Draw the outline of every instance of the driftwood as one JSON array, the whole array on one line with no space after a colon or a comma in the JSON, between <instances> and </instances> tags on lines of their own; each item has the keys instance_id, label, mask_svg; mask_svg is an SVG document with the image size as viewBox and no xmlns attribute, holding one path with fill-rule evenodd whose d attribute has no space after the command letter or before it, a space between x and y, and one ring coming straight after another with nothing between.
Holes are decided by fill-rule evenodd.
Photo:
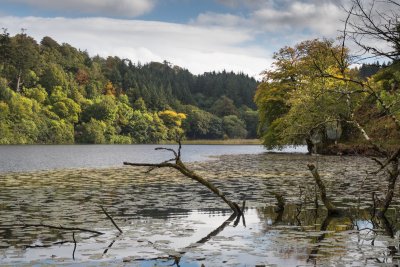
<instances>
[{"instance_id":1,"label":"driftwood","mask_svg":"<svg viewBox=\"0 0 400 267\"><path fill-rule=\"evenodd\" d=\"M123 162L124 165L134 166L149 167L148 173L155 169L160 168L172 168L177 170L187 177L192 179L200 183L206 187L216 195L222 199L232 210L236 214L242 214L241 210L237 203L229 200L226 197L217 187L207 180L194 172L187 167L181 160L181 143L182 142L178 141L179 147L177 152L172 149L159 147L154 150L165 150L169 151L173 153L175 157L172 159L157 164L145 163L137 163Z\"/></svg>"},{"instance_id":2,"label":"driftwood","mask_svg":"<svg viewBox=\"0 0 400 267\"><path fill-rule=\"evenodd\" d=\"M316 167L312 164L308 164L308 167L318 187L320 192L320 196L323 203L327 209L329 214L334 215L332 214L337 214L340 212L339 211L332 203L327 196L326 192L326 188L320 176Z\"/></svg>"}]
</instances>

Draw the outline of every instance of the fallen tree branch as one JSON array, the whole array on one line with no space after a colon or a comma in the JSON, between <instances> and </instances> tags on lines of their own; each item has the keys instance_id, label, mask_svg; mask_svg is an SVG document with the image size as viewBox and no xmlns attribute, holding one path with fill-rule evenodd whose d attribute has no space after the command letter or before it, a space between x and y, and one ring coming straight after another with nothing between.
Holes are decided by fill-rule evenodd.
<instances>
[{"instance_id":1,"label":"fallen tree branch","mask_svg":"<svg viewBox=\"0 0 400 267\"><path fill-rule=\"evenodd\" d=\"M123 232L118 226L113 219L107 212L104 208L103 206L100 206L102 210L107 217L117 229L120 233L124 233Z\"/></svg>"},{"instance_id":2,"label":"fallen tree branch","mask_svg":"<svg viewBox=\"0 0 400 267\"><path fill-rule=\"evenodd\" d=\"M227 199L223 193L214 185L210 182L189 169L184 164L181 160L181 143L179 139L179 149L177 153L174 149L160 148L156 148L156 150L162 150L172 151L176 158L174 159L163 162L158 164L146 163L137 163L123 162L124 165L145 167L149 167L149 172L157 168L173 168L177 170L187 177L192 179L200 183L206 187L216 195L222 199L232 210L236 214L242 214L241 210L237 203L231 201ZM172 160L176 163L171 163Z\"/></svg>"}]
</instances>

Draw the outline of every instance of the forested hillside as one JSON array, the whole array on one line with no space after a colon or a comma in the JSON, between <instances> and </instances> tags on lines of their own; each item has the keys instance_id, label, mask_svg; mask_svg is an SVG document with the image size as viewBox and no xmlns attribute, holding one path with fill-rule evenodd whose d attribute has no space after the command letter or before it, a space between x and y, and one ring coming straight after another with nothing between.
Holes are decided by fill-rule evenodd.
<instances>
[{"instance_id":1,"label":"forested hillside","mask_svg":"<svg viewBox=\"0 0 400 267\"><path fill-rule=\"evenodd\" d=\"M182 134L191 139L256 138L257 113L252 99L258 84L256 80L246 75L225 72L194 75L188 71L165 61L161 63L155 62L143 65L130 60L116 57L103 58L99 56L92 57L85 51L81 51L68 44L59 44L50 37L44 37L40 43L24 33L10 36L6 30L0 36L0 144L34 144L99 143L155 143L166 140L175 140L177 136Z\"/></svg>"}]
</instances>

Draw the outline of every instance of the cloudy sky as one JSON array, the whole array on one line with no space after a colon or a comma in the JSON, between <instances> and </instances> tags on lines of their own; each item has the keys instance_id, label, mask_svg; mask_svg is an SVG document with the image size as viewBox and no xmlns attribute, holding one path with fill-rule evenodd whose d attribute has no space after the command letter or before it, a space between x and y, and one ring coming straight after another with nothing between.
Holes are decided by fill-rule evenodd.
<instances>
[{"instance_id":1,"label":"cloudy sky","mask_svg":"<svg viewBox=\"0 0 400 267\"><path fill-rule=\"evenodd\" d=\"M27 33L39 41L45 36L49 36L61 43L65 42L86 51L91 55L116 56L130 59L135 62L167 61L185 68L196 74L208 71L230 70L256 76L271 65L273 52L286 45L292 45L303 40L318 37L335 37L343 27L344 12L341 6L345 0L0 0L0 25L12 34L20 32L23 27Z\"/></svg>"}]
</instances>

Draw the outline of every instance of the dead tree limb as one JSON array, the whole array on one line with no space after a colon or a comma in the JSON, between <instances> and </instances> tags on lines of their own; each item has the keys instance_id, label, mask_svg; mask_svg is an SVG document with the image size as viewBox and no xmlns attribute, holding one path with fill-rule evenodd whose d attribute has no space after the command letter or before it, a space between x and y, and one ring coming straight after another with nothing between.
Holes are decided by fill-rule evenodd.
<instances>
[{"instance_id":1,"label":"dead tree limb","mask_svg":"<svg viewBox=\"0 0 400 267\"><path fill-rule=\"evenodd\" d=\"M328 214L333 215L333 214L337 214L340 212L339 211L332 203L327 196L326 192L326 188L320 176L316 167L312 164L308 164L308 167L319 189L320 193L321 199L323 203L327 209L328 210Z\"/></svg>"},{"instance_id":2,"label":"dead tree limb","mask_svg":"<svg viewBox=\"0 0 400 267\"><path fill-rule=\"evenodd\" d=\"M273 193L273 194L277 201L277 205L274 210L277 213L283 212L285 205L285 200L282 194L280 193Z\"/></svg>"},{"instance_id":3,"label":"dead tree limb","mask_svg":"<svg viewBox=\"0 0 400 267\"><path fill-rule=\"evenodd\" d=\"M75 237L75 232L73 232L73 235L72 235L74 243L74 247L72 257L73 255L73 260L75 260L75 254L77 246L77 243Z\"/></svg>"},{"instance_id":4,"label":"dead tree limb","mask_svg":"<svg viewBox=\"0 0 400 267\"><path fill-rule=\"evenodd\" d=\"M377 212L378 217L383 217L390 205L394 195L395 187L397 179L399 175L399 162L397 158L395 160L389 161L391 162L389 167L387 171L388 173L388 184L386 194L381 207L379 208L378 213Z\"/></svg>"},{"instance_id":5,"label":"dead tree limb","mask_svg":"<svg viewBox=\"0 0 400 267\"><path fill-rule=\"evenodd\" d=\"M231 201L227 199L225 195L214 185L210 182L189 169L181 160L181 142L178 140L179 146L178 152L172 149L162 148L156 148L156 150L165 150L173 152L175 158L158 164L144 163L137 163L123 162L124 165L134 166L149 167L148 173L149 172L157 168L173 168L177 170L187 177L192 179L200 183L206 187L216 195L222 199L232 210L236 214L241 214L241 210L237 203ZM175 163L171 163L171 161L175 161Z\"/></svg>"},{"instance_id":6,"label":"dead tree limb","mask_svg":"<svg viewBox=\"0 0 400 267\"><path fill-rule=\"evenodd\" d=\"M121 233L123 233L123 232L118 226L113 219L107 212L103 206L100 206L102 210L107 217L109 220L110 218L110 220L117 230Z\"/></svg>"}]
</instances>

